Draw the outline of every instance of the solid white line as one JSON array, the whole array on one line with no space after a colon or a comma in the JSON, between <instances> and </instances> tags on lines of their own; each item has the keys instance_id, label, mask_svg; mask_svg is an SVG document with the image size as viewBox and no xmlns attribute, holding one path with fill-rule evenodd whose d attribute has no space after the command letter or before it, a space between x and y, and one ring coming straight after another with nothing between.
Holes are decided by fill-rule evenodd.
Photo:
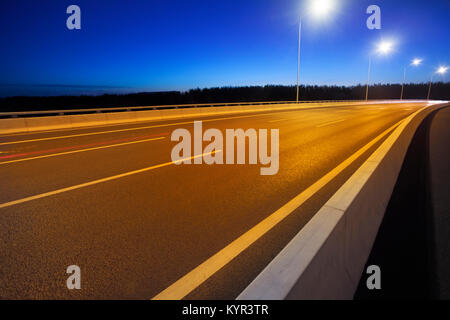
<instances>
[{"instance_id":1,"label":"solid white line","mask_svg":"<svg viewBox=\"0 0 450 320\"><path fill-rule=\"evenodd\" d=\"M186 160L193 159L220 152L223 150L217 150L215 151L182 159L175 161L168 162L156 165L141 169L128 172L121 174L108 177L68 187L44 193L20 199L0 204L0 209L27 202L34 200L43 198L74 190L94 185L101 183L110 181L137 174L152 170L159 168L168 166L182 162Z\"/></svg>"}]
</instances>

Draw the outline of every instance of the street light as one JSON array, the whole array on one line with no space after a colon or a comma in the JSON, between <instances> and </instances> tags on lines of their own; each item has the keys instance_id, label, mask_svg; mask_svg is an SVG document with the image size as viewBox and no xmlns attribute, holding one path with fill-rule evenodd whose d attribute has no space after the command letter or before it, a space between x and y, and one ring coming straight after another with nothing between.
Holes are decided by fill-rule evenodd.
<instances>
[{"instance_id":1,"label":"street light","mask_svg":"<svg viewBox=\"0 0 450 320\"><path fill-rule=\"evenodd\" d=\"M333 10L335 5L335 1L331 0L311 0L310 5L310 12L313 16L317 18L326 16L329 12Z\"/></svg>"},{"instance_id":2,"label":"street light","mask_svg":"<svg viewBox=\"0 0 450 320\"><path fill-rule=\"evenodd\" d=\"M309 4L308 13L312 16L317 19L326 17L329 13L331 11L335 8L336 0L310 0ZM302 16L300 16L299 27L298 51L298 57L297 80L297 93L296 102L299 103L299 88L300 66L300 56L301 42L302 20Z\"/></svg>"},{"instance_id":3,"label":"street light","mask_svg":"<svg viewBox=\"0 0 450 320\"><path fill-rule=\"evenodd\" d=\"M441 66L437 71L437 73L441 74L442 75L443 75L447 72L448 68L448 67Z\"/></svg>"},{"instance_id":4,"label":"street light","mask_svg":"<svg viewBox=\"0 0 450 320\"><path fill-rule=\"evenodd\" d=\"M411 64L415 66L416 66L420 65L423 60L424 59L417 59L417 58L413 60Z\"/></svg>"},{"instance_id":5,"label":"street light","mask_svg":"<svg viewBox=\"0 0 450 320\"><path fill-rule=\"evenodd\" d=\"M405 66L404 69L403 79L401 91L401 95L400 100L403 100L404 86L406 75L406 70L408 66ZM413 66L417 67L418 66L422 63L423 59L421 59L417 58L413 60L410 65Z\"/></svg>"},{"instance_id":6,"label":"street light","mask_svg":"<svg viewBox=\"0 0 450 320\"><path fill-rule=\"evenodd\" d=\"M377 47L376 53L385 55L392 51L393 47L393 43L389 41L382 41ZM368 56L370 57L369 58L368 77L366 89L366 101L368 101L368 95L370 79L371 66L372 58L372 54Z\"/></svg>"},{"instance_id":7,"label":"street light","mask_svg":"<svg viewBox=\"0 0 450 320\"><path fill-rule=\"evenodd\" d=\"M431 79L430 81L428 93L427 100L429 100L430 99L431 89L433 78L434 74L439 74L443 75L448 71L448 67L444 66L440 66L436 71L436 72L431 75Z\"/></svg>"},{"instance_id":8,"label":"street light","mask_svg":"<svg viewBox=\"0 0 450 320\"><path fill-rule=\"evenodd\" d=\"M389 53L392 49L393 45L391 42L383 41L385 42L380 43L377 49L377 52L382 53L380 54L385 54Z\"/></svg>"}]
</instances>

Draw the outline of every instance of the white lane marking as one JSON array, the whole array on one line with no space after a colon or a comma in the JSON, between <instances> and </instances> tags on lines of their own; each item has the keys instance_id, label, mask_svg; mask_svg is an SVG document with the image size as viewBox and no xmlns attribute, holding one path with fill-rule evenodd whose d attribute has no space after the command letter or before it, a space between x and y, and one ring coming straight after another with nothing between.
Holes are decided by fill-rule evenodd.
<instances>
[{"instance_id":1,"label":"white lane marking","mask_svg":"<svg viewBox=\"0 0 450 320\"><path fill-rule=\"evenodd\" d=\"M379 141L389 134L407 118L404 118L379 135L313 184L276 211L221 250L209 258L194 269L176 281L167 288L151 299L155 300L178 300L183 298L198 287L214 274L236 257L299 207L344 170Z\"/></svg>"},{"instance_id":2,"label":"white lane marking","mask_svg":"<svg viewBox=\"0 0 450 320\"><path fill-rule=\"evenodd\" d=\"M128 172L92 181L52 191L12 201L0 204L0 209L35 200L55 195L74 190L110 181L133 175L141 173L182 162L186 160L193 159L216 153L222 152L222 150L217 150L215 151L182 159L175 161L168 162L148 167L141 169Z\"/></svg>"},{"instance_id":3,"label":"white lane marking","mask_svg":"<svg viewBox=\"0 0 450 320\"><path fill-rule=\"evenodd\" d=\"M272 123L278 122L290 120L291 119L276 119L278 120L273 120L267 122Z\"/></svg>"},{"instance_id":4,"label":"white lane marking","mask_svg":"<svg viewBox=\"0 0 450 320\"><path fill-rule=\"evenodd\" d=\"M109 145L105 146L95 147L83 149L64 152L57 153L38 156L13 160L8 161L0 162L0 165L26 161L32 160L52 157L83 152L95 150L115 147L128 145L146 142L158 140L165 139L165 137L156 137L158 138L154 138L148 139L135 141L123 143Z\"/></svg>"},{"instance_id":5,"label":"white lane marking","mask_svg":"<svg viewBox=\"0 0 450 320\"><path fill-rule=\"evenodd\" d=\"M348 119L346 118L344 119L342 119L328 122L315 126L318 128L327 126L338 123L342 122Z\"/></svg>"}]
</instances>

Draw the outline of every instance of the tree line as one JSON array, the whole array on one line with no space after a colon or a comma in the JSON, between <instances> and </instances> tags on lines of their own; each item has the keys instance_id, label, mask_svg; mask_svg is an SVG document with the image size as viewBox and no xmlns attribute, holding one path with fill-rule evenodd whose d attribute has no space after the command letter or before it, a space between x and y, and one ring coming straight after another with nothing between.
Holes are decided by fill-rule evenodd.
<instances>
[{"instance_id":1,"label":"tree line","mask_svg":"<svg viewBox=\"0 0 450 320\"><path fill-rule=\"evenodd\" d=\"M192 89L188 91L146 92L141 93L68 96L21 96L0 98L0 112L9 112L88 108L97 108L166 105L235 102L282 101L293 101L296 97L296 86L267 85L263 86L222 87L199 89ZM300 100L304 101L319 100L360 100L365 99L366 86L362 85L355 86L300 86ZM369 99L400 99L401 85L397 84L376 84L369 87ZM404 99L426 99L428 92L428 83L406 84L404 92ZM450 100L450 82L439 82L433 84L431 92L431 99Z\"/></svg>"}]
</instances>

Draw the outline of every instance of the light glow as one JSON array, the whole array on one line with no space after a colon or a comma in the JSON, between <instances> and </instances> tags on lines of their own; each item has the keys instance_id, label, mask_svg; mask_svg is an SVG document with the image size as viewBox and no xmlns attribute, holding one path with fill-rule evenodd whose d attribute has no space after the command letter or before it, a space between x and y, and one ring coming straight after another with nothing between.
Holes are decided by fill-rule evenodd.
<instances>
[{"instance_id":1,"label":"light glow","mask_svg":"<svg viewBox=\"0 0 450 320\"><path fill-rule=\"evenodd\" d=\"M448 69L448 67L442 66L441 67L440 66L436 72L442 75L446 73Z\"/></svg>"},{"instance_id":2,"label":"light glow","mask_svg":"<svg viewBox=\"0 0 450 320\"><path fill-rule=\"evenodd\" d=\"M416 66L418 66L422 63L423 59L419 59L417 58L413 60L411 64L411 65Z\"/></svg>"},{"instance_id":3,"label":"light glow","mask_svg":"<svg viewBox=\"0 0 450 320\"><path fill-rule=\"evenodd\" d=\"M393 47L393 43L392 42L384 41L381 43L380 43L377 49L377 52L383 54L387 54L392 51Z\"/></svg>"},{"instance_id":4,"label":"light glow","mask_svg":"<svg viewBox=\"0 0 450 320\"><path fill-rule=\"evenodd\" d=\"M310 0L310 11L313 16L317 18L320 18L325 16L330 13L329 12L333 10L335 6L335 0Z\"/></svg>"}]
</instances>

